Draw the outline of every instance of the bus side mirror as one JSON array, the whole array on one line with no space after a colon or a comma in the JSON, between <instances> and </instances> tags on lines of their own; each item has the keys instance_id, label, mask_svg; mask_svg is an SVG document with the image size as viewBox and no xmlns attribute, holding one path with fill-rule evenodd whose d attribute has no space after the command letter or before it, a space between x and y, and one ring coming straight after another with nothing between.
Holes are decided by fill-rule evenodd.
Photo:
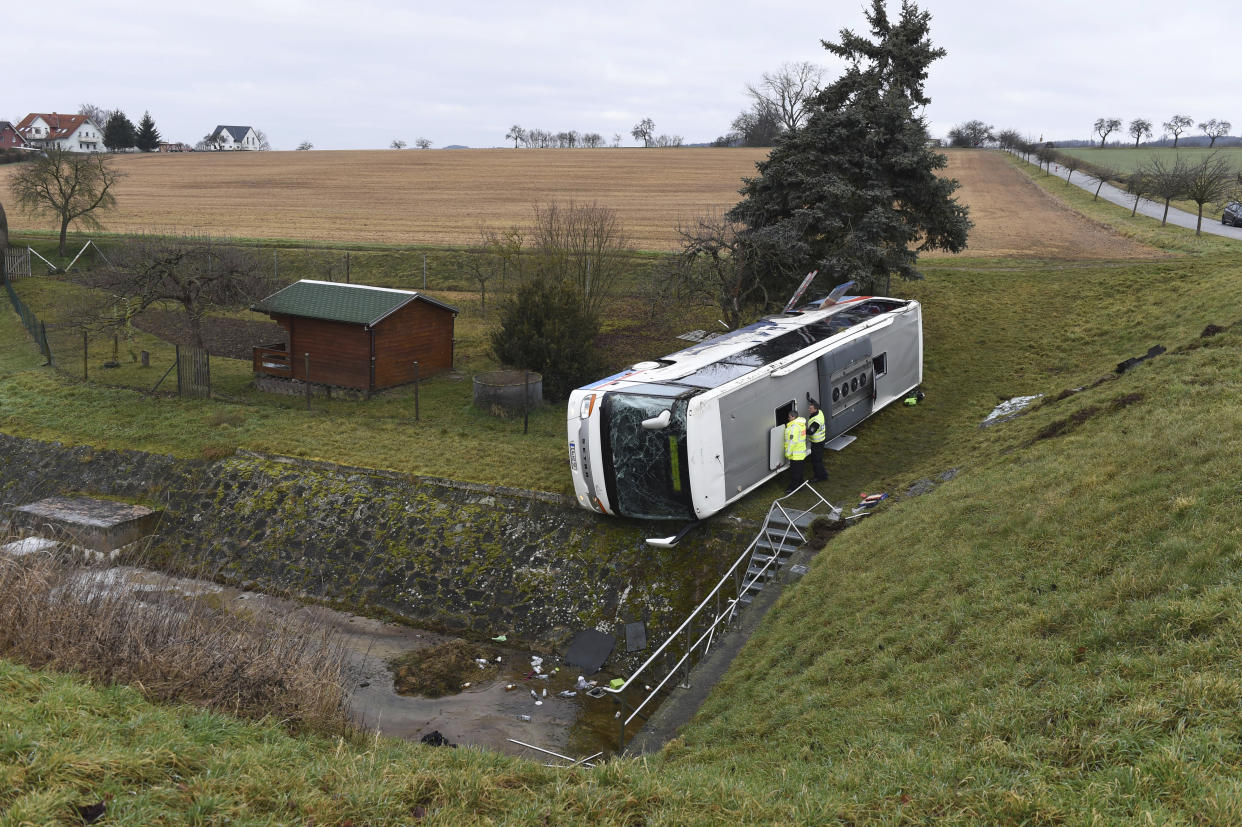
<instances>
[{"instance_id":1,"label":"bus side mirror","mask_svg":"<svg viewBox=\"0 0 1242 827\"><path fill-rule=\"evenodd\" d=\"M671 418L671 410L666 409L657 416L643 420L641 424L644 429L649 430L660 430L668 426Z\"/></svg>"}]
</instances>

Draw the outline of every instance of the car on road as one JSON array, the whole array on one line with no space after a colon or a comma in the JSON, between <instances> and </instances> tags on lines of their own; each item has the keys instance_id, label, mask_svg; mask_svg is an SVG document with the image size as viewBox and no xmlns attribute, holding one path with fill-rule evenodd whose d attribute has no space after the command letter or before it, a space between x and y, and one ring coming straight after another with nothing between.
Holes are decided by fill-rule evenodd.
<instances>
[{"instance_id":1,"label":"car on road","mask_svg":"<svg viewBox=\"0 0 1242 827\"><path fill-rule=\"evenodd\" d=\"M1229 226L1242 226L1242 202L1232 201L1227 204L1223 212L1222 219L1222 224Z\"/></svg>"}]
</instances>

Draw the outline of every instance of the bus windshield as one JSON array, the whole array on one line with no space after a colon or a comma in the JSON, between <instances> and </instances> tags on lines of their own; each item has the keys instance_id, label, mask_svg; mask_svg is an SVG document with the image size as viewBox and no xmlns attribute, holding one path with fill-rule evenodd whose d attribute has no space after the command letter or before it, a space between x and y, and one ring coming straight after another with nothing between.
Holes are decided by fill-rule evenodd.
<instances>
[{"instance_id":1,"label":"bus windshield","mask_svg":"<svg viewBox=\"0 0 1242 827\"><path fill-rule=\"evenodd\" d=\"M623 515L645 519L692 518L686 440L686 421L687 399L614 392L605 396L602 408L602 431L607 442L604 454L607 467L606 482L609 498ZM661 429L645 429L642 421L659 417L666 410L670 412L668 424Z\"/></svg>"}]
</instances>

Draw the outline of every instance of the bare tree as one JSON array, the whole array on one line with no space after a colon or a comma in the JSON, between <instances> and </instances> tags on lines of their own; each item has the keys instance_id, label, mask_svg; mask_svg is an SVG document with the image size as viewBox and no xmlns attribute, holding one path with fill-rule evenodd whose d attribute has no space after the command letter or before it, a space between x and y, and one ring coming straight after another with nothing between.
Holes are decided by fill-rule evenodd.
<instances>
[{"instance_id":1,"label":"bare tree","mask_svg":"<svg viewBox=\"0 0 1242 827\"><path fill-rule=\"evenodd\" d=\"M1093 177L1097 180L1097 187L1094 193L1093 200L1097 200L1100 192L1104 184L1111 180L1116 180L1120 174L1118 169L1108 165L1098 163L1086 162L1081 165L1085 173Z\"/></svg>"},{"instance_id":2,"label":"bare tree","mask_svg":"<svg viewBox=\"0 0 1242 827\"><path fill-rule=\"evenodd\" d=\"M91 103L84 103L79 106L78 114L83 115L90 119L101 130L114 113L121 110L116 109L108 110Z\"/></svg>"},{"instance_id":3,"label":"bare tree","mask_svg":"<svg viewBox=\"0 0 1242 827\"><path fill-rule=\"evenodd\" d=\"M587 148L598 148L602 146L604 141L603 137L599 133L589 132L582 135L582 145Z\"/></svg>"},{"instance_id":4,"label":"bare tree","mask_svg":"<svg viewBox=\"0 0 1242 827\"><path fill-rule=\"evenodd\" d=\"M1066 186L1068 186L1074 172L1085 164L1083 160L1079 158L1072 153L1065 153L1059 159L1061 164L1067 171Z\"/></svg>"},{"instance_id":5,"label":"bare tree","mask_svg":"<svg viewBox=\"0 0 1242 827\"><path fill-rule=\"evenodd\" d=\"M1121 120L1117 118L1100 118L1095 121L1094 128L1094 133L1100 136L1100 146L1102 149L1105 145L1107 136L1113 132L1119 130L1121 126Z\"/></svg>"},{"instance_id":6,"label":"bare tree","mask_svg":"<svg viewBox=\"0 0 1242 827\"><path fill-rule=\"evenodd\" d=\"M1165 225L1171 201L1183 197L1186 190L1190 168L1186 161L1179 157L1175 157L1171 160L1154 155L1148 163L1140 166L1139 170L1145 181L1147 192L1164 201L1164 209L1161 224Z\"/></svg>"},{"instance_id":7,"label":"bare tree","mask_svg":"<svg viewBox=\"0 0 1242 827\"><path fill-rule=\"evenodd\" d=\"M644 143L644 147L651 147L655 128L653 120L648 117L636 124L631 131L631 135L637 140L642 140Z\"/></svg>"},{"instance_id":8,"label":"bare tree","mask_svg":"<svg viewBox=\"0 0 1242 827\"><path fill-rule=\"evenodd\" d=\"M1186 175L1184 187L1185 197L1194 202L1198 207L1196 235L1201 235L1202 216L1205 205L1224 200L1237 179L1237 174L1229 162L1217 154L1213 153L1191 168Z\"/></svg>"},{"instance_id":9,"label":"bare tree","mask_svg":"<svg viewBox=\"0 0 1242 827\"><path fill-rule=\"evenodd\" d=\"M260 151L267 151L271 150L271 145L264 131L256 128L254 131L257 143L256 149Z\"/></svg>"},{"instance_id":10,"label":"bare tree","mask_svg":"<svg viewBox=\"0 0 1242 827\"><path fill-rule=\"evenodd\" d=\"M618 148L621 146L622 138L620 133L614 133L611 146L614 148Z\"/></svg>"},{"instance_id":11,"label":"bare tree","mask_svg":"<svg viewBox=\"0 0 1242 827\"><path fill-rule=\"evenodd\" d=\"M296 147L296 151L306 151L313 150L314 146L313 143L308 140L304 140Z\"/></svg>"},{"instance_id":12,"label":"bare tree","mask_svg":"<svg viewBox=\"0 0 1242 827\"><path fill-rule=\"evenodd\" d=\"M109 290L126 304L126 319L157 303L174 302L183 308L192 343L197 347L204 348L203 321L208 312L217 308L243 306L268 294L271 284L255 257L244 249L222 244L210 238L184 238L150 237L130 242L113 256L113 265L94 278L94 286Z\"/></svg>"},{"instance_id":13,"label":"bare tree","mask_svg":"<svg viewBox=\"0 0 1242 827\"><path fill-rule=\"evenodd\" d=\"M94 213L114 207L116 201L112 190L122 174L111 167L107 156L95 153L78 153L53 148L21 165L10 181L10 188L20 208L26 212L53 216L60 222L59 255L64 256L68 226L74 221L90 229L102 226Z\"/></svg>"},{"instance_id":14,"label":"bare tree","mask_svg":"<svg viewBox=\"0 0 1242 827\"><path fill-rule=\"evenodd\" d=\"M580 204L571 201L565 204L552 201L534 208L535 220L531 232L534 264L540 274L554 282L566 283L577 289L584 312L596 318L612 294L618 281L625 271L631 247L614 210L596 203Z\"/></svg>"},{"instance_id":15,"label":"bare tree","mask_svg":"<svg viewBox=\"0 0 1242 827\"><path fill-rule=\"evenodd\" d=\"M775 72L765 72L758 84L747 84L747 92L757 105L771 110L783 129L793 130L799 128L806 121L808 101L819 91L825 69L807 61L783 63Z\"/></svg>"},{"instance_id":16,"label":"bare tree","mask_svg":"<svg viewBox=\"0 0 1242 827\"><path fill-rule=\"evenodd\" d=\"M519 142L525 140L525 130L519 125L516 124L511 126L505 136L506 140L513 140L515 150L518 146Z\"/></svg>"},{"instance_id":17,"label":"bare tree","mask_svg":"<svg viewBox=\"0 0 1242 827\"><path fill-rule=\"evenodd\" d=\"M1128 174L1125 181L1127 192L1135 197L1132 206L1132 218L1136 215L1137 207L1142 198L1150 192L1150 181L1145 173L1142 169L1136 169Z\"/></svg>"},{"instance_id":18,"label":"bare tree","mask_svg":"<svg viewBox=\"0 0 1242 827\"><path fill-rule=\"evenodd\" d=\"M993 133L994 127L980 120L971 120L951 128L948 133L949 142L951 147L969 147L974 148L982 146L987 142L996 139Z\"/></svg>"},{"instance_id":19,"label":"bare tree","mask_svg":"<svg viewBox=\"0 0 1242 827\"><path fill-rule=\"evenodd\" d=\"M718 214L707 214L699 217L690 223L677 225L680 249L672 261L665 285L666 292L678 298L687 296L712 302L721 312L723 321L731 328L736 328L753 309L766 305L768 296L761 282L748 276L744 265L743 237L738 236L742 226Z\"/></svg>"},{"instance_id":20,"label":"bare tree","mask_svg":"<svg viewBox=\"0 0 1242 827\"><path fill-rule=\"evenodd\" d=\"M415 146L419 149L428 149L432 146L432 142L430 139L423 137L418 137L415 142Z\"/></svg>"},{"instance_id":21,"label":"bare tree","mask_svg":"<svg viewBox=\"0 0 1242 827\"><path fill-rule=\"evenodd\" d=\"M1150 121L1140 118L1136 118L1129 123L1128 132L1131 136L1135 138L1135 148L1138 148L1139 143L1143 137L1150 137L1152 133L1152 125Z\"/></svg>"},{"instance_id":22,"label":"bare tree","mask_svg":"<svg viewBox=\"0 0 1242 827\"><path fill-rule=\"evenodd\" d=\"M1162 126L1166 131L1171 132L1174 136L1174 147L1176 149L1180 135L1188 129L1193 123L1193 119L1188 116L1174 114L1170 120L1163 123Z\"/></svg>"},{"instance_id":23,"label":"bare tree","mask_svg":"<svg viewBox=\"0 0 1242 827\"><path fill-rule=\"evenodd\" d=\"M1197 125L1210 140L1209 148L1214 148L1215 141L1219 138L1227 135L1231 129L1231 123L1227 121L1219 121L1216 119L1211 119Z\"/></svg>"},{"instance_id":24,"label":"bare tree","mask_svg":"<svg viewBox=\"0 0 1242 827\"><path fill-rule=\"evenodd\" d=\"M683 136L677 135L672 135L662 134L653 140L652 145L663 148L672 147L679 147L683 145L684 141Z\"/></svg>"},{"instance_id":25,"label":"bare tree","mask_svg":"<svg viewBox=\"0 0 1242 827\"><path fill-rule=\"evenodd\" d=\"M404 140L398 139L394 139L389 146L390 149L399 150L406 148L407 144Z\"/></svg>"}]
</instances>

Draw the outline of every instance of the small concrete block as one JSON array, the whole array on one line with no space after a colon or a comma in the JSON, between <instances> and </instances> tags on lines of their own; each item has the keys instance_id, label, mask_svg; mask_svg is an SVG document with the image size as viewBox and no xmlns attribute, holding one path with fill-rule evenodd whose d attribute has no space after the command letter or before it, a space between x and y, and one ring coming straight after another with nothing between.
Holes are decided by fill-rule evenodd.
<instances>
[{"instance_id":1,"label":"small concrete block","mask_svg":"<svg viewBox=\"0 0 1242 827\"><path fill-rule=\"evenodd\" d=\"M56 539L67 539L74 544L98 551L111 551L133 542L152 533L161 513L143 506L91 498L53 497L15 508L12 513L13 526L34 535Z\"/></svg>"}]
</instances>

